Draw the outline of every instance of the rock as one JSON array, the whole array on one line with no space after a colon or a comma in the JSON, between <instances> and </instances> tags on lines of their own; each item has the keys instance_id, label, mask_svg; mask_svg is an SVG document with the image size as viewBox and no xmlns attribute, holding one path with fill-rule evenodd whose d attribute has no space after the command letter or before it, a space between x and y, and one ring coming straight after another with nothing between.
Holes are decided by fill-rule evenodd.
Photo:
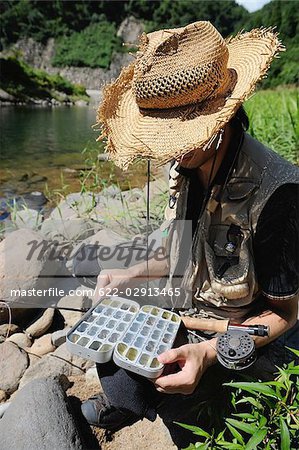
<instances>
[{"instance_id":1,"label":"rock","mask_svg":"<svg viewBox=\"0 0 299 450\"><path fill-rule=\"evenodd\" d=\"M124 190L121 194L123 200L129 203L139 203L143 206L147 205L146 204L146 198L142 189L136 188L125 191Z\"/></svg>"},{"instance_id":2,"label":"rock","mask_svg":"<svg viewBox=\"0 0 299 450\"><path fill-rule=\"evenodd\" d=\"M29 180L30 185L32 182L32 184L39 183L47 181L47 177L45 176L40 175L36 174L33 174L31 178Z\"/></svg>"},{"instance_id":3,"label":"rock","mask_svg":"<svg viewBox=\"0 0 299 450\"><path fill-rule=\"evenodd\" d=\"M94 194L90 192L85 192L87 193L72 193L67 195L65 199L65 201L76 213L77 217L83 217L88 216L88 215L96 205L97 203L97 196Z\"/></svg>"},{"instance_id":4,"label":"rock","mask_svg":"<svg viewBox=\"0 0 299 450\"><path fill-rule=\"evenodd\" d=\"M88 106L88 102L87 102L83 100L77 100L76 102L75 100L75 105L78 106L83 107L81 106L85 107Z\"/></svg>"},{"instance_id":5,"label":"rock","mask_svg":"<svg viewBox=\"0 0 299 450\"><path fill-rule=\"evenodd\" d=\"M102 190L100 193L101 196L114 198L121 193L121 189L118 186L114 185L110 185L110 186L103 189Z\"/></svg>"},{"instance_id":6,"label":"rock","mask_svg":"<svg viewBox=\"0 0 299 450\"><path fill-rule=\"evenodd\" d=\"M27 334L23 333L16 333L7 339L7 342L11 342L15 343L19 347L24 349L27 348L31 347L32 343L31 339L30 338Z\"/></svg>"},{"instance_id":7,"label":"rock","mask_svg":"<svg viewBox=\"0 0 299 450\"><path fill-rule=\"evenodd\" d=\"M39 211L47 202L48 201L47 199L43 193L39 191L34 191L32 192L23 194L19 201L19 205L20 203L28 208Z\"/></svg>"},{"instance_id":8,"label":"rock","mask_svg":"<svg viewBox=\"0 0 299 450\"><path fill-rule=\"evenodd\" d=\"M8 333L8 336L10 336L16 333L20 330L19 326L14 324L2 324L4 325L0 325L0 335L6 337Z\"/></svg>"},{"instance_id":9,"label":"rock","mask_svg":"<svg viewBox=\"0 0 299 450\"><path fill-rule=\"evenodd\" d=\"M106 153L100 153L97 158L99 162L100 161L108 161L109 159L109 155Z\"/></svg>"},{"instance_id":10,"label":"rock","mask_svg":"<svg viewBox=\"0 0 299 450\"><path fill-rule=\"evenodd\" d=\"M16 100L15 97L8 93L2 89L0 89L0 101L10 102L14 102Z\"/></svg>"},{"instance_id":11,"label":"rock","mask_svg":"<svg viewBox=\"0 0 299 450\"><path fill-rule=\"evenodd\" d=\"M59 221L63 219L63 220L67 220L77 218L77 215L75 210L64 200L58 204L57 207L54 208L49 217L49 219L51 219Z\"/></svg>"},{"instance_id":12,"label":"rock","mask_svg":"<svg viewBox=\"0 0 299 450\"><path fill-rule=\"evenodd\" d=\"M42 214L35 210L31 209L22 209L24 210L16 211L12 216L12 221L14 225L18 228L28 228L34 230L38 229L42 222L43 218Z\"/></svg>"},{"instance_id":13,"label":"rock","mask_svg":"<svg viewBox=\"0 0 299 450\"><path fill-rule=\"evenodd\" d=\"M9 402L7 402L0 405L0 419L2 418L4 414L7 410L11 403Z\"/></svg>"},{"instance_id":14,"label":"rock","mask_svg":"<svg viewBox=\"0 0 299 450\"><path fill-rule=\"evenodd\" d=\"M91 367L86 371L85 378L87 384L92 384L99 385L100 383L99 378L98 376L96 367Z\"/></svg>"},{"instance_id":15,"label":"rock","mask_svg":"<svg viewBox=\"0 0 299 450\"><path fill-rule=\"evenodd\" d=\"M63 344L53 352L44 356L37 362L33 366L29 366L20 382L20 388L21 388L34 379L42 377L49 377L53 379L60 379L61 375L66 376L82 374L86 368L90 367L93 363L82 358L73 355L66 349L66 344Z\"/></svg>"},{"instance_id":16,"label":"rock","mask_svg":"<svg viewBox=\"0 0 299 450\"><path fill-rule=\"evenodd\" d=\"M41 316L36 320L25 330L28 335L35 338L42 336L50 327L52 324L55 310L53 308L49 308L44 311L43 312Z\"/></svg>"},{"instance_id":17,"label":"rock","mask_svg":"<svg viewBox=\"0 0 299 450\"><path fill-rule=\"evenodd\" d=\"M48 303L52 304L55 299L54 295L49 295L48 288L57 284L57 273L61 274L63 267L62 262L57 260L53 254L53 244L44 239L39 233L29 229L20 229L7 235L5 239L0 243L0 297L5 301L10 303L12 315L12 321L17 324L25 321L29 316L32 318L33 313L31 308L39 308L44 307ZM0 324L7 321L7 312L4 308L0 310Z\"/></svg>"},{"instance_id":18,"label":"rock","mask_svg":"<svg viewBox=\"0 0 299 450\"><path fill-rule=\"evenodd\" d=\"M37 356L38 355L34 355L30 353L29 354L30 349L28 349L29 366L33 366L35 364L39 361L40 361L41 357Z\"/></svg>"},{"instance_id":19,"label":"rock","mask_svg":"<svg viewBox=\"0 0 299 450\"><path fill-rule=\"evenodd\" d=\"M68 349L66 343L64 343L56 349L52 356L68 362L72 368L71 369L70 375L74 375L79 374L83 372L93 366L94 366L94 362L91 361L72 354Z\"/></svg>"},{"instance_id":20,"label":"rock","mask_svg":"<svg viewBox=\"0 0 299 450\"><path fill-rule=\"evenodd\" d=\"M86 244L95 244L109 246L114 246L125 242L128 240L123 237L110 229L104 229L99 231L92 236L80 243L77 248L80 248L81 245ZM75 250L74 248L74 252L75 254Z\"/></svg>"},{"instance_id":21,"label":"rock","mask_svg":"<svg viewBox=\"0 0 299 450\"><path fill-rule=\"evenodd\" d=\"M0 421L1 447L2 450L9 450L13 448L20 450L39 449L48 450L52 449L67 450L82 450L86 447L77 429L74 418L71 413L71 409L66 396L58 382L53 380L43 379L33 381L29 384L18 393Z\"/></svg>"},{"instance_id":22,"label":"rock","mask_svg":"<svg viewBox=\"0 0 299 450\"><path fill-rule=\"evenodd\" d=\"M123 20L117 32L117 36L121 37L124 42L124 43L133 44L138 44L139 40L139 38L144 31L144 24L133 16L129 16Z\"/></svg>"},{"instance_id":23,"label":"rock","mask_svg":"<svg viewBox=\"0 0 299 450\"><path fill-rule=\"evenodd\" d=\"M165 179L163 178L159 178L155 180L150 182L150 198L153 199L153 197L160 196L168 192L169 187ZM146 185L143 189L144 195L146 199L147 191L147 187Z\"/></svg>"},{"instance_id":24,"label":"rock","mask_svg":"<svg viewBox=\"0 0 299 450\"><path fill-rule=\"evenodd\" d=\"M50 218L46 219L42 224L39 232L49 240L56 241L60 243L64 243L66 241L80 241L85 239L93 234L97 231L99 227L92 221L85 218L73 217L67 220L63 219L58 219L54 220Z\"/></svg>"},{"instance_id":25,"label":"rock","mask_svg":"<svg viewBox=\"0 0 299 450\"><path fill-rule=\"evenodd\" d=\"M12 394L18 387L20 381L28 366L28 358L26 352L11 342L5 342L0 345L0 389L4 391L9 394Z\"/></svg>"},{"instance_id":26,"label":"rock","mask_svg":"<svg viewBox=\"0 0 299 450\"><path fill-rule=\"evenodd\" d=\"M58 347L64 343L66 342L66 336L70 328L66 328L62 330L58 330L53 333L52 332L51 339L53 346Z\"/></svg>"},{"instance_id":27,"label":"rock","mask_svg":"<svg viewBox=\"0 0 299 450\"><path fill-rule=\"evenodd\" d=\"M6 392L2 390L0 390L0 403L6 402L5 401L7 397Z\"/></svg>"},{"instance_id":28,"label":"rock","mask_svg":"<svg viewBox=\"0 0 299 450\"><path fill-rule=\"evenodd\" d=\"M55 350L55 347L52 343L51 336L51 334L46 334L35 340L33 344L30 349L31 353L38 356L42 356Z\"/></svg>"},{"instance_id":29,"label":"rock","mask_svg":"<svg viewBox=\"0 0 299 450\"><path fill-rule=\"evenodd\" d=\"M140 449L147 450L151 450L155 449L160 450L177 450L177 446L174 445L167 429L159 417L153 422L151 422L146 419L139 421L123 430L121 430L113 434L113 440L109 444L109 450L120 450L118 449L133 450Z\"/></svg>"},{"instance_id":30,"label":"rock","mask_svg":"<svg viewBox=\"0 0 299 450\"><path fill-rule=\"evenodd\" d=\"M58 308L64 307L69 308L79 309L88 308L92 306L92 302L85 295L80 294L80 295L67 295L60 299L57 305ZM65 322L65 326L70 328L76 324L81 318L83 316L83 312L78 311L70 311L61 309L60 312L63 317Z\"/></svg>"}]
</instances>

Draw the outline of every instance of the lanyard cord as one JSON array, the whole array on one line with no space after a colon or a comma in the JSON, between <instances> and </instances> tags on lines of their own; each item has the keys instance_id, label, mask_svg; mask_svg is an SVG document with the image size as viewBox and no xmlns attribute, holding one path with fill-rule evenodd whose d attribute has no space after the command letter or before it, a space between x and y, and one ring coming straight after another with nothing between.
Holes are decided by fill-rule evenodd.
<instances>
[{"instance_id":1,"label":"lanyard cord","mask_svg":"<svg viewBox=\"0 0 299 450\"><path fill-rule=\"evenodd\" d=\"M149 230L150 210L150 160L148 157L147 164L147 187L146 204L147 202L146 209L146 260L146 265L147 279L146 283L147 289L147 295L149 295Z\"/></svg>"}]
</instances>

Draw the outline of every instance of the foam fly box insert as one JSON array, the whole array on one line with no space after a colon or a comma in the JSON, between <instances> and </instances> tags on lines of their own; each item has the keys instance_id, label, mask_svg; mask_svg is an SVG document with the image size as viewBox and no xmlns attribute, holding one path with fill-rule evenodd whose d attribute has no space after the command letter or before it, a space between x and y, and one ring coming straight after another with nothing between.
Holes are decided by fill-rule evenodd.
<instances>
[{"instance_id":1,"label":"foam fly box insert","mask_svg":"<svg viewBox=\"0 0 299 450\"><path fill-rule=\"evenodd\" d=\"M108 297L101 300L83 316L77 324L68 332L66 340L68 349L74 354L99 363L105 363L112 359L119 366L149 378L157 378L163 371L163 365L157 359L158 355L171 348L176 337L181 321L180 317L175 313L158 307L147 305L140 307L138 303L121 297Z\"/></svg>"}]
</instances>

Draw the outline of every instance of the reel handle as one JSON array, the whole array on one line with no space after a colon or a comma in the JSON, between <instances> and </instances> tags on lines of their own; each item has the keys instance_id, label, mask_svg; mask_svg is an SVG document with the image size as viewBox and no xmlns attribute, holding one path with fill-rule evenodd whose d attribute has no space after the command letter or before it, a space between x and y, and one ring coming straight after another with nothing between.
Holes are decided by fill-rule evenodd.
<instances>
[{"instance_id":1,"label":"reel handle","mask_svg":"<svg viewBox=\"0 0 299 450\"><path fill-rule=\"evenodd\" d=\"M223 333L227 331L229 323L229 320L223 320L203 319L195 318L188 316L181 316L181 319L187 329L196 330L208 331L212 331L220 333Z\"/></svg>"}]
</instances>

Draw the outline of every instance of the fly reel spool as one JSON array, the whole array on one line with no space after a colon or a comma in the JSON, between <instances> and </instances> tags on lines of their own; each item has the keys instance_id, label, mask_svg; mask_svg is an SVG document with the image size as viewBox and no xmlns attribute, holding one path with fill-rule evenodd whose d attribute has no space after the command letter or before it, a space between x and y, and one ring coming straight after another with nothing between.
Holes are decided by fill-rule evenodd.
<instances>
[{"instance_id":1,"label":"fly reel spool","mask_svg":"<svg viewBox=\"0 0 299 450\"><path fill-rule=\"evenodd\" d=\"M230 330L219 336L217 342L216 348L217 352L217 358L220 363L225 367L229 369L238 370L242 370L247 368L253 364L256 360L256 352L255 348L254 341L250 335L246 332L237 330Z\"/></svg>"}]
</instances>

